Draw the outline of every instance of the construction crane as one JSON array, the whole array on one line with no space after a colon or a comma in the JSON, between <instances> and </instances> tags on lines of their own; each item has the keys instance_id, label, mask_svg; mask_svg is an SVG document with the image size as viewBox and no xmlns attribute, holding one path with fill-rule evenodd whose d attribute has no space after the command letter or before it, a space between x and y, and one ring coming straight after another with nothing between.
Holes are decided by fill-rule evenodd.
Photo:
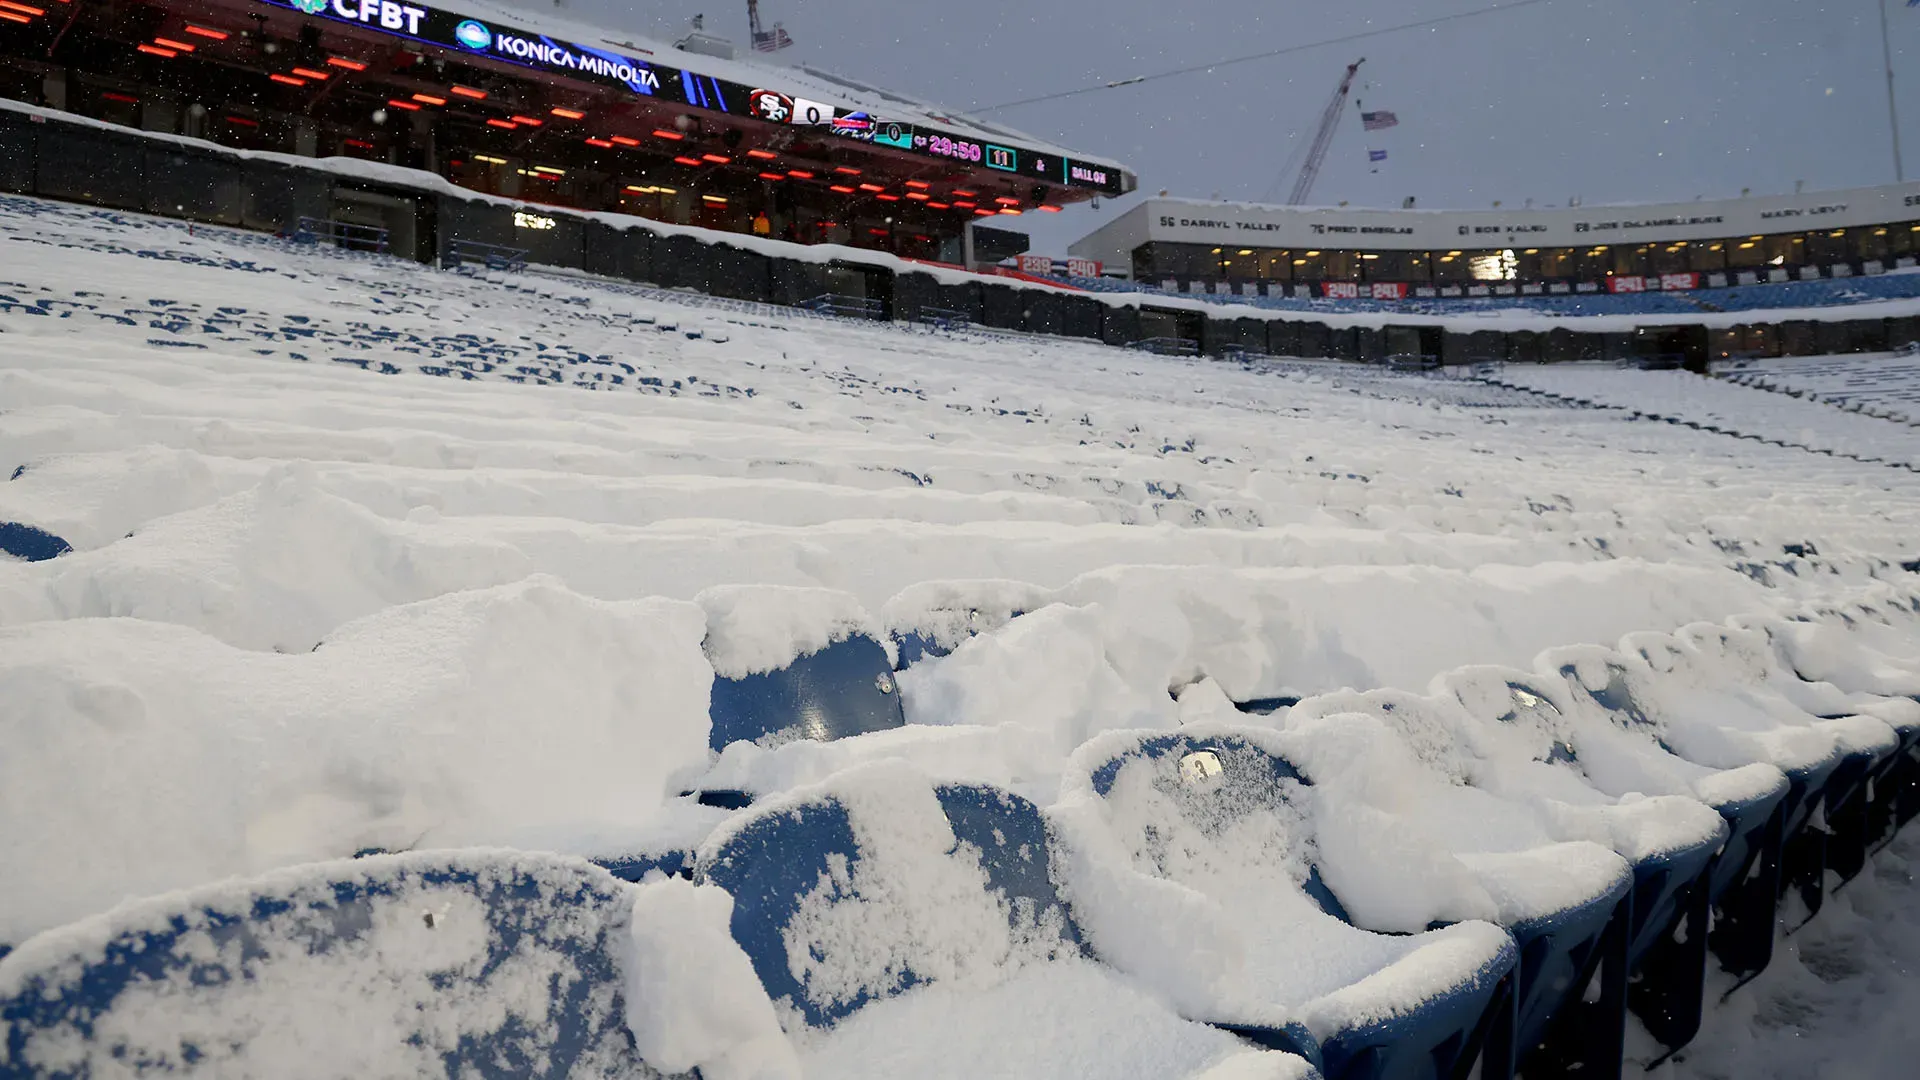
<instances>
[{"instance_id":1,"label":"construction crane","mask_svg":"<svg viewBox=\"0 0 1920 1080\"><path fill-rule=\"evenodd\" d=\"M770 31L763 28L758 8L758 0L748 0L751 46L755 51L772 53L786 48L793 44L792 39L781 23L776 22Z\"/></svg>"},{"instance_id":2,"label":"construction crane","mask_svg":"<svg viewBox=\"0 0 1920 1080\"><path fill-rule=\"evenodd\" d=\"M1305 204L1323 165L1338 127L1345 102L1350 93L1357 71L1366 62L1364 57L1349 65L1335 92L1325 108L1321 121L1287 202L1290 207Z\"/></svg>"}]
</instances>

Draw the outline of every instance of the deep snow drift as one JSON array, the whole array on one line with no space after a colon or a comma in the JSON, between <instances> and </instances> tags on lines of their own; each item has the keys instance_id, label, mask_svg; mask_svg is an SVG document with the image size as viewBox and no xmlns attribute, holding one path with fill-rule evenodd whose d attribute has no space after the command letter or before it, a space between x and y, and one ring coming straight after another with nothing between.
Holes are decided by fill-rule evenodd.
<instances>
[{"instance_id":1,"label":"deep snow drift","mask_svg":"<svg viewBox=\"0 0 1920 1080\"><path fill-rule=\"evenodd\" d=\"M1231 704L1386 688L1415 693L1463 664L1531 668L1544 649L1615 645L1634 632L1828 610L1897 594L1920 547L1920 475L1877 462L1920 463L1914 429L1741 387L1604 369L1508 372L1513 383L1618 407L1592 408L1521 390L1317 364L1242 365L1158 358L1078 342L858 324L560 275L477 278L130 217L0 197L0 479L0 517L64 538L72 554L0 566L0 946L142 897L357 852L491 844L595 857L697 844L725 814L677 797L695 786L773 795L876 758L905 759L938 780L994 782L1051 807L1080 745L1104 733L1240 718ZM707 748L710 681L768 669L848 633L910 629L954 650L899 674L909 728L841 742ZM1859 963L1910 953L1913 936L1867 922L1896 901L1901 854L1888 853L1814 941ZM1743 1026L1727 1012L1807 990L1785 974L1723 1007L1675 1075L1735 1075L1774 1012ZM1808 653L1894 694L1916 666L1910 637L1879 642L1840 630L1843 646ZM1602 841L1626 828L1588 806L1586 830L1528 825L1526 845ZM1454 867L1458 918L1501 911L1470 873ZM1635 412L1689 415L1784 446L1635 417ZM711 928L701 900L667 896L660 910ZM1852 1020L1829 1011L1817 1030L1844 1038ZM1616 870L1589 842L1596 881Z\"/></svg>"}]
</instances>

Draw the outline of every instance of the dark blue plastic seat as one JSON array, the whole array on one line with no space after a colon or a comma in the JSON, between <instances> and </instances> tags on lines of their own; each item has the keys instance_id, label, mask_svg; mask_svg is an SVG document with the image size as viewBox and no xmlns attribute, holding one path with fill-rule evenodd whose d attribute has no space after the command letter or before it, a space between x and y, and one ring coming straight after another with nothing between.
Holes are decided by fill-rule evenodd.
<instances>
[{"instance_id":1,"label":"dark blue plastic seat","mask_svg":"<svg viewBox=\"0 0 1920 1080\"><path fill-rule=\"evenodd\" d=\"M1730 837L1709 872L1709 897L1719 916L1708 944L1726 969L1745 978L1756 974L1770 963L1780 895L1789 883L1790 841L1805 829L1817 807L1820 789L1839 762L1837 757L1784 771L1786 783L1777 791L1757 792L1738 800L1704 800L1729 821ZM1668 755L1680 757L1667 742L1658 723L1644 709L1627 670L1617 662L1607 664L1607 683L1597 688L1586 687L1573 665L1564 666L1560 673L1570 694L1603 712L1617 727L1642 734ZM1799 855L1803 862L1823 862L1823 848L1816 847Z\"/></svg>"},{"instance_id":2,"label":"dark blue plastic seat","mask_svg":"<svg viewBox=\"0 0 1920 1080\"><path fill-rule=\"evenodd\" d=\"M1504 932L1499 947L1474 969L1455 972L1450 986L1420 1001L1394 1002L1389 1016L1357 1024L1322 1017L1311 1026L1321 1045L1323 1071L1330 1080L1374 1080L1466 1076L1478 1060L1485 1079L1513 1074L1518 1020L1514 974L1521 954ZM1103 756L1111 745L1118 751L1091 767L1088 777L1092 794L1112 801L1128 767L1145 766L1152 789L1167 797L1181 820L1148 825L1139 842L1187 854L1213 843L1254 815L1268 814L1277 822L1311 814L1310 781L1293 764L1233 731L1193 729L1182 733L1111 737L1099 745ZM1294 884L1313 910L1346 927L1343 937L1405 942L1375 956L1382 973L1427 943L1427 933L1398 939L1356 929L1340 900L1322 879L1317 865L1307 864ZM1593 918L1605 924L1618 898L1613 896L1593 912L1569 912L1564 922L1547 921L1535 928L1541 942L1563 932L1584 937ZM1272 907L1261 921L1286 920L1279 898L1237 898ZM1276 963L1276 957L1251 955L1251 963ZM1289 837L1290 841L1311 846L1311 836ZM1543 963L1551 948L1535 956ZM1455 932L1435 927L1428 934Z\"/></svg>"},{"instance_id":3,"label":"dark blue plastic seat","mask_svg":"<svg viewBox=\"0 0 1920 1080\"><path fill-rule=\"evenodd\" d=\"M832 740L904 726L904 716L887 651L870 636L855 635L793 660L778 670L734 678L715 677L710 695L711 747L717 751L736 741Z\"/></svg>"},{"instance_id":4,"label":"dark blue plastic seat","mask_svg":"<svg viewBox=\"0 0 1920 1080\"><path fill-rule=\"evenodd\" d=\"M1691 846L1648 855L1637 838L1616 833L1632 877L1567 909L1504 924L1515 936L1521 951L1518 985L1521 1068L1579 1069L1585 1077L1617 1075L1622 1057L1629 973L1640 968L1656 943L1667 942L1683 914L1683 897L1696 882L1703 897L1705 871L1726 835L1726 827L1700 807L1716 827ZM1287 728L1307 730L1313 718L1355 713L1374 717L1403 740L1443 783L1485 788L1496 798L1519 800L1510 812L1523 818L1531 815L1525 806L1558 801L1562 793L1579 800L1566 808L1606 814L1617 806L1586 784L1545 783L1507 774L1514 768L1474 733L1474 716L1453 706L1497 697L1478 684L1498 679L1508 711L1491 719L1518 728L1531 726L1537 764L1553 769L1578 762L1564 740L1541 741L1561 726L1551 701L1524 686L1524 672L1472 667L1452 674L1456 703L1392 690L1334 692L1304 701L1288 715ZM1691 976L1692 1017L1697 1028L1705 955L1703 921ZM1590 1002L1580 996L1597 975L1602 993ZM1621 829L1627 822L1610 816L1608 830ZM1694 1034L1687 1029L1674 1048Z\"/></svg>"},{"instance_id":5,"label":"dark blue plastic seat","mask_svg":"<svg viewBox=\"0 0 1920 1080\"><path fill-rule=\"evenodd\" d=\"M30 1075L65 1078L126 1075L134 1062L147 1071L264 1076L313 1067L315 1025L332 1025L343 1045L341 1072L357 1061L383 1072L499 1078L658 1074L637 1057L624 1019L625 980L616 962L632 898L616 879L575 860L498 852L431 852L379 856L279 871L251 882L221 884L137 904L33 939L0 963L0 1019L5 1029L0 1062L59 1062ZM564 973L533 1001L523 992L528 971ZM318 1009L325 1018L302 1025Z\"/></svg>"},{"instance_id":6,"label":"dark blue plastic seat","mask_svg":"<svg viewBox=\"0 0 1920 1080\"><path fill-rule=\"evenodd\" d=\"M1637 977L1629 984L1628 1005L1655 1038L1671 1052L1687 1044L1697 1032L1702 1018L1715 863L1735 838L1735 824L1763 830L1771 815L1768 809L1786 793L1784 785L1759 807L1721 805L1714 807L1724 820L1721 830L1697 843L1652 853L1636 852L1632 859L1631 925L1626 944L1627 970ZM1493 719L1503 724L1561 734L1535 753L1538 763L1571 770L1591 784L1578 752L1578 736L1569 731L1545 678L1510 669L1480 668L1457 672L1449 683L1462 702L1504 699ZM1470 682L1498 682L1496 694L1469 692ZM1731 859L1743 867L1751 864L1751 853ZM1750 838L1736 840L1745 852Z\"/></svg>"},{"instance_id":7,"label":"dark blue plastic seat","mask_svg":"<svg viewBox=\"0 0 1920 1080\"><path fill-rule=\"evenodd\" d=\"M1052 866L1053 836L1040 813L1029 801L997 788L970 785L926 786L952 839L942 852L926 848L926 806L912 793L902 800L897 782L876 800L874 788L835 790L826 790L798 804L762 805L699 856L696 879L725 888L734 897L733 936L746 952L770 997L796 1021L822 1032L850 1023L872 1007L918 989L943 985L940 975L922 967L957 960L951 952L915 966L916 928L887 905L914 905L904 894L927 884L926 861L930 857L963 874L977 874L981 901L996 908L1007 925L1007 940L968 940L963 951L992 955L1012 942L1031 955L1026 966L1093 965L1081 933L1056 883ZM1317 1063L1318 1046L1302 1027L1238 1029L1222 1025L1246 1044L1219 1032L1207 1033L1215 1046L1284 1050ZM919 872L903 873L886 848L862 839L846 800L854 797L878 822L870 827L912 833L910 862ZM859 944L818 935L821 911L843 904L878 906L858 909ZM922 901L939 904L942 920L967 899L947 891ZM1155 1020L1155 1027L1205 1031L1204 1027L1167 1014ZM862 972L860 985L821 972L836 963ZM871 777L887 767L870 768L849 774ZM858 950L858 958L840 955L841 946Z\"/></svg>"},{"instance_id":8,"label":"dark blue plastic seat","mask_svg":"<svg viewBox=\"0 0 1920 1080\"><path fill-rule=\"evenodd\" d=\"M64 539L36 527L14 522L0 522L0 553L29 561L45 561L70 553L73 549Z\"/></svg>"}]
</instances>

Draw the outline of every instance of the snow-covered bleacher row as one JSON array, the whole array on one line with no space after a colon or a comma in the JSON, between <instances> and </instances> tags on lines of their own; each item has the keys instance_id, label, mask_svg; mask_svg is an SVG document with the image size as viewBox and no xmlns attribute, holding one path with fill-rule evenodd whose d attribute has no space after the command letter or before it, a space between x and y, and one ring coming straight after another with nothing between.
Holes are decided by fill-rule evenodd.
<instances>
[{"instance_id":1,"label":"snow-covered bleacher row","mask_svg":"<svg viewBox=\"0 0 1920 1080\"><path fill-rule=\"evenodd\" d=\"M1893 356L1755 359L1725 364L1715 374L1736 384L1807 398L1857 412L1920 427L1920 357L1905 353Z\"/></svg>"},{"instance_id":2,"label":"snow-covered bleacher row","mask_svg":"<svg viewBox=\"0 0 1920 1080\"><path fill-rule=\"evenodd\" d=\"M1908 428L1690 375L1507 367L1504 386L1328 364L1167 359L1067 340L859 323L562 275L466 276L142 219L10 202L0 232L0 562L0 1075L214 1074L805 1077L1154 1075L1232 1078L1612 1075L1680 1052L1706 1070L1752 1049L1736 1003L1764 994L1783 953L1879 887L1874 864L1909 851L1920 731L1920 477L1868 461L1916 463ZM1632 416L1681 414L1739 431L1799 424L1787 447Z\"/></svg>"},{"instance_id":3,"label":"snow-covered bleacher row","mask_svg":"<svg viewBox=\"0 0 1920 1080\"><path fill-rule=\"evenodd\" d=\"M1746 380L1717 380L1677 371L1626 371L1598 365L1513 366L1485 377L1494 385L1536 391L1566 402L1625 410L1637 417L1698 428L1754 440L1907 469L1920 468L1920 430L1878 418L1850 416L1816 400L1780 394Z\"/></svg>"}]
</instances>

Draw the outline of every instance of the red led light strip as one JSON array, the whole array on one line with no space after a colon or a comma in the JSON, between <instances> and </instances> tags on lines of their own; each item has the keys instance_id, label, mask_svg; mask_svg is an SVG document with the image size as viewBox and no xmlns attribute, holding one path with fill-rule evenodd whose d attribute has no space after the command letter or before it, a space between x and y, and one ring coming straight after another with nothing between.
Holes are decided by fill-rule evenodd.
<instances>
[{"instance_id":1,"label":"red led light strip","mask_svg":"<svg viewBox=\"0 0 1920 1080\"><path fill-rule=\"evenodd\" d=\"M226 41L230 36L229 32L189 24L184 27L185 33L215 41Z\"/></svg>"},{"instance_id":2,"label":"red led light strip","mask_svg":"<svg viewBox=\"0 0 1920 1080\"><path fill-rule=\"evenodd\" d=\"M172 50L146 44L137 45L137 51L145 54L168 58L177 57L178 53Z\"/></svg>"},{"instance_id":3,"label":"red led light strip","mask_svg":"<svg viewBox=\"0 0 1920 1080\"><path fill-rule=\"evenodd\" d=\"M342 57L329 57L326 62L328 65L356 72L364 71L368 65L362 62Z\"/></svg>"}]
</instances>

